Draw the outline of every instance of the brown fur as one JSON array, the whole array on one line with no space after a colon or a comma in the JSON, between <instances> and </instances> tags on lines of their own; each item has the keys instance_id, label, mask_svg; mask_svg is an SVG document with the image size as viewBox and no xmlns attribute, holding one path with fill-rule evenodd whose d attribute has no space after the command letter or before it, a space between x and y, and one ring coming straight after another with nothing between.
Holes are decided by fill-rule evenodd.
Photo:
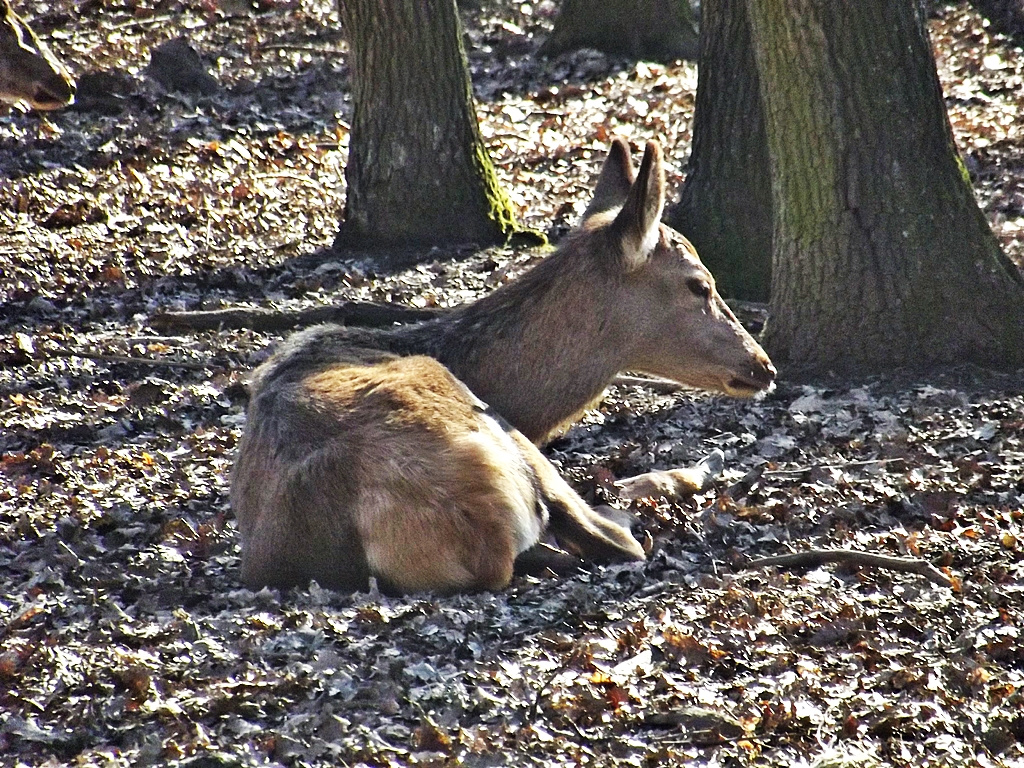
<instances>
[{"instance_id":1,"label":"brown fur","mask_svg":"<svg viewBox=\"0 0 1024 768\"><path fill-rule=\"evenodd\" d=\"M14 103L22 101L39 110L50 110L64 107L74 101L75 83L68 71L36 36L25 22L12 11L8 0L0 0L0 102Z\"/></svg>"},{"instance_id":2,"label":"brown fur","mask_svg":"<svg viewBox=\"0 0 1024 768\"><path fill-rule=\"evenodd\" d=\"M665 195L659 148L649 145L635 182L624 141L615 141L586 220L561 249L519 279L447 317L410 328L380 332L324 326L299 333L254 374L252 400L233 481L232 498L243 541L242 579L251 586L303 584L314 578L323 585L346 590L364 589L371 574L392 590L448 592L499 588L510 582L516 557L537 543L546 529L567 549L589 560L641 560L644 552L626 528L587 507L533 444L559 429L597 397L620 370L638 369L716 390L747 396L770 385L775 369L713 290L713 281L682 237L658 223Z\"/></svg>"}]
</instances>

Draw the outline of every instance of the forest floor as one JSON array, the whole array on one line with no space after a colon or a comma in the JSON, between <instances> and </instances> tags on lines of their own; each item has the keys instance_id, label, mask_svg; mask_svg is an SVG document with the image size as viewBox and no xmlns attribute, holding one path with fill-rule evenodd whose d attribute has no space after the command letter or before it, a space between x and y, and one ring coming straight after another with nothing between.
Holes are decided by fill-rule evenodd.
<instances>
[{"instance_id":1,"label":"forest floor","mask_svg":"<svg viewBox=\"0 0 1024 768\"><path fill-rule=\"evenodd\" d=\"M315 588L252 593L238 583L238 536L227 498L233 453L244 422L244 378L281 336L244 330L167 334L149 324L158 310L258 306L298 309L354 298L443 306L468 301L521 271L538 254L528 251L442 252L424 266L386 275L365 260L315 256L332 241L343 204L349 99L344 50L331 4L271 1L255 16L244 2L205 3L26 0L18 5L81 77L82 105L47 117L14 113L0 123L0 764L12 766L514 765L1019 766L1024 762L1024 388L1021 378L965 369L930 378L794 384L783 374L773 394L753 402L619 385L547 452L586 496L619 504L608 479L693 462L719 448L727 466L716 488L683 502L640 501L631 506L655 544L648 563L595 569L576 577L518 580L504 592L446 598L343 595ZM688 153L696 67L637 63L585 52L545 62L532 55L552 21L553 3L469 12L466 31L484 136L523 221L558 238L581 214L611 134L663 142L675 190ZM983 206L1007 252L1020 262L1024 246L1024 53L964 6L940 6L931 24L951 121ZM812 548L839 548L923 558L945 571L953 586L883 568L838 566L746 569L747 558ZM146 75L152 49L184 35L208 62L214 81L206 95L169 94Z\"/></svg>"}]
</instances>

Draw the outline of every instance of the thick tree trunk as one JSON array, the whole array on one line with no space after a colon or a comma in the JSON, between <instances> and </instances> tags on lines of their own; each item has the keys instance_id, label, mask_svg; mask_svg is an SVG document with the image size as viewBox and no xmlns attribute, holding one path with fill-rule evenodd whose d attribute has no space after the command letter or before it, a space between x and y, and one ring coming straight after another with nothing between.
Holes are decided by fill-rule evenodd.
<instances>
[{"instance_id":1,"label":"thick tree trunk","mask_svg":"<svg viewBox=\"0 0 1024 768\"><path fill-rule=\"evenodd\" d=\"M563 0L551 34L540 49L541 55L553 55L586 47L645 60L666 61L695 58L698 51L698 35L693 12L688 0Z\"/></svg>"},{"instance_id":2,"label":"thick tree trunk","mask_svg":"<svg viewBox=\"0 0 1024 768\"><path fill-rule=\"evenodd\" d=\"M1024 285L1019 272L1001 252L976 201L953 142L923 18L911 0L863 0L853 4L819 0L747 0L759 73L773 177L774 243L773 278L766 346L779 368L792 372L861 374L883 372L899 367L917 370L968 362L1005 369L1024 365Z\"/></svg>"},{"instance_id":3,"label":"thick tree trunk","mask_svg":"<svg viewBox=\"0 0 1024 768\"><path fill-rule=\"evenodd\" d=\"M511 204L501 189L478 127L455 0L343 0L339 7L349 45L354 111L346 176L347 190L345 213L335 247L383 248L471 242L487 244L504 240L517 229Z\"/></svg>"},{"instance_id":4,"label":"thick tree trunk","mask_svg":"<svg viewBox=\"0 0 1024 768\"><path fill-rule=\"evenodd\" d=\"M767 302L771 283L771 235L772 227L770 173L758 76L750 39L745 0L703 0L702 5L702 29L693 140L687 175L678 204L668 212L667 221L691 240L705 264L714 273L720 291L724 296Z\"/></svg>"}]
</instances>

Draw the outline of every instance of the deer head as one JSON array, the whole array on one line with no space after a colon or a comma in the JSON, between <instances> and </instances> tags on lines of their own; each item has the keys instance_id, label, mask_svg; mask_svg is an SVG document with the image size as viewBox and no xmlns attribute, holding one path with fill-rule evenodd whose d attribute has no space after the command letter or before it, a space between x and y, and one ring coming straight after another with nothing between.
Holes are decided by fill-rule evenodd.
<instances>
[{"instance_id":1,"label":"deer head","mask_svg":"<svg viewBox=\"0 0 1024 768\"><path fill-rule=\"evenodd\" d=\"M610 262L614 292L605 298L615 303L613 311L621 338L618 344L623 353L622 367L669 378L687 385L740 397L752 396L771 387L776 371L765 352L742 326L716 290L714 279L684 236L660 222L665 200L665 182L661 148L654 142L648 143L639 171L634 175L626 141L615 139L578 237L602 258Z\"/></svg>"}]
</instances>

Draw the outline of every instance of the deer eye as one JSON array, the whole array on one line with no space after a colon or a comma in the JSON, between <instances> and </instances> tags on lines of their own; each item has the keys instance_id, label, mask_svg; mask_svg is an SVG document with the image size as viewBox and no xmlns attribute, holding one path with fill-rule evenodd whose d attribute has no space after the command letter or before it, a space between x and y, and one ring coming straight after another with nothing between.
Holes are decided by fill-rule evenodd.
<instances>
[{"instance_id":1,"label":"deer eye","mask_svg":"<svg viewBox=\"0 0 1024 768\"><path fill-rule=\"evenodd\" d=\"M696 296L702 299L706 300L710 299L712 290L710 285L705 281L698 278L692 278L687 281L687 288Z\"/></svg>"}]
</instances>

